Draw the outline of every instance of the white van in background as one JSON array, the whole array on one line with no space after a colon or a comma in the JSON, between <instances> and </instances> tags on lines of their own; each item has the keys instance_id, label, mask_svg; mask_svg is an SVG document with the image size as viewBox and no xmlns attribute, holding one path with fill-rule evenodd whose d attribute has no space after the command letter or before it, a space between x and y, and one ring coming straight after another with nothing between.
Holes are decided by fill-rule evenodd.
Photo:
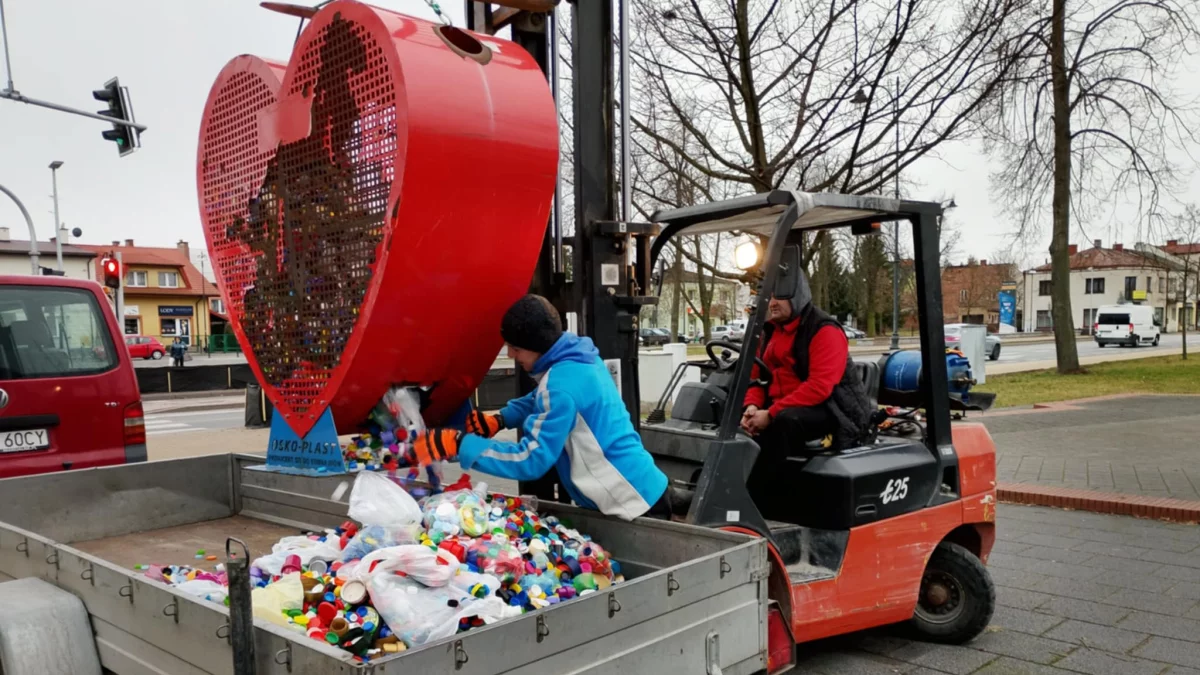
<instances>
[{"instance_id":1,"label":"white van in background","mask_svg":"<svg viewBox=\"0 0 1200 675\"><path fill-rule=\"evenodd\" d=\"M744 339L747 321L743 319L736 319L728 323L729 329L729 338L736 340Z\"/></svg>"},{"instance_id":2,"label":"white van in background","mask_svg":"<svg viewBox=\"0 0 1200 675\"><path fill-rule=\"evenodd\" d=\"M1094 339L1100 348L1112 344L1135 347L1144 344L1158 345L1160 340L1160 328L1155 324L1153 308L1143 305L1125 304L1099 307L1096 311L1097 318L1093 330Z\"/></svg>"}]
</instances>

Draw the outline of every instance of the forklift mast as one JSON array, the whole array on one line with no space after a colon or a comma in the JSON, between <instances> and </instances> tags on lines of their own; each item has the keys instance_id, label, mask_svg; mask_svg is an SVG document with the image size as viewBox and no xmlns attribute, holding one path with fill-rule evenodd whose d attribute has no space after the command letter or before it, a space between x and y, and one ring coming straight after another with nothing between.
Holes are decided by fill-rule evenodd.
<instances>
[{"instance_id":1,"label":"forklift mast","mask_svg":"<svg viewBox=\"0 0 1200 675\"><path fill-rule=\"evenodd\" d=\"M529 292L546 296L564 317L573 312L579 319L579 332L591 339L606 362L619 362L620 392L636 427L641 419L638 376L638 318L641 307L656 303L658 298L646 296L649 285L650 238L658 231L652 224L617 221L614 143L613 0L577 0L572 3L573 150L575 213L574 233L570 246L572 277L567 277L561 222L550 221ZM513 40L532 54L549 78L554 72L553 12L558 0L500 0L489 2L466 0L467 28L491 35L505 27L511 28ZM517 395L533 390L533 381L521 373Z\"/></svg>"}]
</instances>

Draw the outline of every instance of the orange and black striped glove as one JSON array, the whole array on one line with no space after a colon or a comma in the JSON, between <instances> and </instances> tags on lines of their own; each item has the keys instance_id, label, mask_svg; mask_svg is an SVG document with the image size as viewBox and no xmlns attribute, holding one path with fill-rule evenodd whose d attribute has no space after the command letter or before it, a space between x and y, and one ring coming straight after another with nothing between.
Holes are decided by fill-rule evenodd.
<instances>
[{"instance_id":1,"label":"orange and black striped glove","mask_svg":"<svg viewBox=\"0 0 1200 675\"><path fill-rule=\"evenodd\" d=\"M412 444L410 463L422 466L428 465L435 462L453 460L457 458L459 443L463 434L459 431L451 429L430 429L425 431L418 433Z\"/></svg>"},{"instance_id":2,"label":"orange and black striped glove","mask_svg":"<svg viewBox=\"0 0 1200 675\"><path fill-rule=\"evenodd\" d=\"M467 415L466 422L466 432L486 438L491 438L504 429L504 421L502 416L498 413L488 414L473 410Z\"/></svg>"}]
</instances>

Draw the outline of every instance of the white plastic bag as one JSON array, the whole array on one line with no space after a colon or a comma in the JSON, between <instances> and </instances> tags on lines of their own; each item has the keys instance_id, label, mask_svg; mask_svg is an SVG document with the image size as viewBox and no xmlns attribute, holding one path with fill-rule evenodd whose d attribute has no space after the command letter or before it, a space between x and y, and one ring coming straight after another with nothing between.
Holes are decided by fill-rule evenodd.
<instances>
[{"instance_id":1,"label":"white plastic bag","mask_svg":"<svg viewBox=\"0 0 1200 675\"><path fill-rule=\"evenodd\" d=\"M402 528L421 522L422 512L416 501L405 491L386 477L377 473L363 471L358 474L349 501L349 516L363 525L376 525L388 528Z\"/></svg>"},{"instance_id":2,"label":"white plastic bag","mask_svg":"<svg viewBox=\"0 0 1200 675\"><path fill-rule=\"evenodd\" d=\"M307 566L314 559L333 561L341 559L341 551L336 539L328 538L324 542L314 540L306 536L290 536L283 538L272 547L272 553L263 556L253 561L253 565L273 576L281 574L283 566L290 555L298 555L302 566Z\"/></svg>"},{"instance_id":3,"label":"white plastic bag","mask_svg":"<svg viewBox=\"0 0 1200 675\"><path fill-rule=\"evenodd\" d=\"M369 584L372 578L384 576L395 576L395 572L399 572L425 586L440 587L447 585L457 572L459 562L449 552L439 549L436 553L428 547L420 545L403 545L379 549L362 558L356 569L356 575L359 580Z\"/></svg>"},{"instance_id":4,"label":"white plastic bag","mask_svg":"<svg viewBox=\"0 0 1200 675\"><path fill-rule=\"evenodd\" d=\"M214 581L197 579L184 582L175 587L178 590L203 599L219 604L223 604L228 595L228 590L226 586Z\"/></svg>"},{"instance_id":5,"label":"white plastic bag","mask_svg":"<svg viewBox=\"0 0 1200 675\"><path fill-rule=\"evenodd\" d=\"M478 599L459 589L455 583L435 588L428 587L409 577L400 576L390 571L380 572L380 566L376 566L376 572L369 577L368 589L373 605L396 636L411 648L456 634L461 618L478 617L489 623L505 618L507 607L500 598L494 596Z\"/></svg>"}]
</instances>

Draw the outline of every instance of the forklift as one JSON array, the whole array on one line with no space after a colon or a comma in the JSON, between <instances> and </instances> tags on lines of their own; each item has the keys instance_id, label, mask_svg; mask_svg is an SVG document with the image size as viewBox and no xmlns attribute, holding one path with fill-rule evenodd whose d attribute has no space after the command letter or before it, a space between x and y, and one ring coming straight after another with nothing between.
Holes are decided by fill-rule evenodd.
<instances>
[{"instance_id":1,"label":"forklift","mask_svg":"<svg viewBox=\"0 0 1200 675\"><path fill-rule=\"evenodd\" d=\"M950 391L943 335L938 234L939 204L874 197L776 190L708 204L657 212L647 224L630 218L628 184L617 188L614 86L614 15L622 37L628 34L628 7L612 0L575 0L568 5L572 14L571 80L573 109L574 231L570 236L557 216L549 223L530 291L548 297L564 316L574 315L580 333L591 338L612 370L630 415L646 446L671 481L671 496L682 521L770 539L768 672L780 672L794 665L796 644L903 621L922 639L950 643L968 642L986 627L994 610L995 589L984 565L995 541L995 446L982 424L951 424L951 405L960 394ZM907 417L900 427L918 430L912 436L886 435L858 448L798 447L778 485L794 494L794 511L784 520L765 520L745 484L759 451L756 442L739 430L743 400L751 379L754 359L735 356L758 354L770 296L788 298L797 285L804 233L847 227L855 235L873 235L886 220L912 223L920 334L920 367L890 380L886 362L855 365L870 397L924 410L922 417ZM641 423L638 374L639 313L658 301L650 292L657 258L673 237L734 231L767 239L758 264L757 301L742 342L717 341L706 345L710 360L702 382L683 384L670 416L656 415ZM557 81L556 0L465 0L467 28L484 34L510 29L513 40L531 53L553 83ZM520 485L521 492L554 501L559 493L553 476ZM627 94L628 54L621 48L621 85ZM628 139L622 140L622 176L628 176ZM534 382L519 375L518 396L531 390Z\"/></svg>"},{"instance_id":2,"label":"forklift","mask_svg":"<svg viewBox=\"0 0 1200 675\"><path fill-rule=\"evenodd\" d=\"M969 642L987 626L994 610L995 588L984 565L995 540L995 447L981 424L951 424L951 404L942 326L938 232L939 204L874 197L778 190L740 198L656 213L652 219L663 228L652 244L651 267L672 237L735 232L767 240L753 271L759 280L754 308L742 342L714 341L706 345L709 360L702 381L681 384L669 417L652 414L640 427L644 443L671 481L672 500L682 521L771 539L770 621L782 623L791 642L799 643L903 621L921 639L949 643ZM920 396L925 414L917 436L880 436L860 447L836 447L819 441L793 449L775 486L790 492L792 509L779 520L765 520L745 484L760 448L740 427L744 399L757 361L760 373L769 372L760 358L739 358L760 353L769 298L790 299L798 287L804 234L824 229L847 228L856 236L877 233L881 221L906 221L912 224L921 348ZM855 363L872 405L909 393L890 390L877 362ZM773 672L790 651L771 645Z\"/></svg>"}]
</instances>

